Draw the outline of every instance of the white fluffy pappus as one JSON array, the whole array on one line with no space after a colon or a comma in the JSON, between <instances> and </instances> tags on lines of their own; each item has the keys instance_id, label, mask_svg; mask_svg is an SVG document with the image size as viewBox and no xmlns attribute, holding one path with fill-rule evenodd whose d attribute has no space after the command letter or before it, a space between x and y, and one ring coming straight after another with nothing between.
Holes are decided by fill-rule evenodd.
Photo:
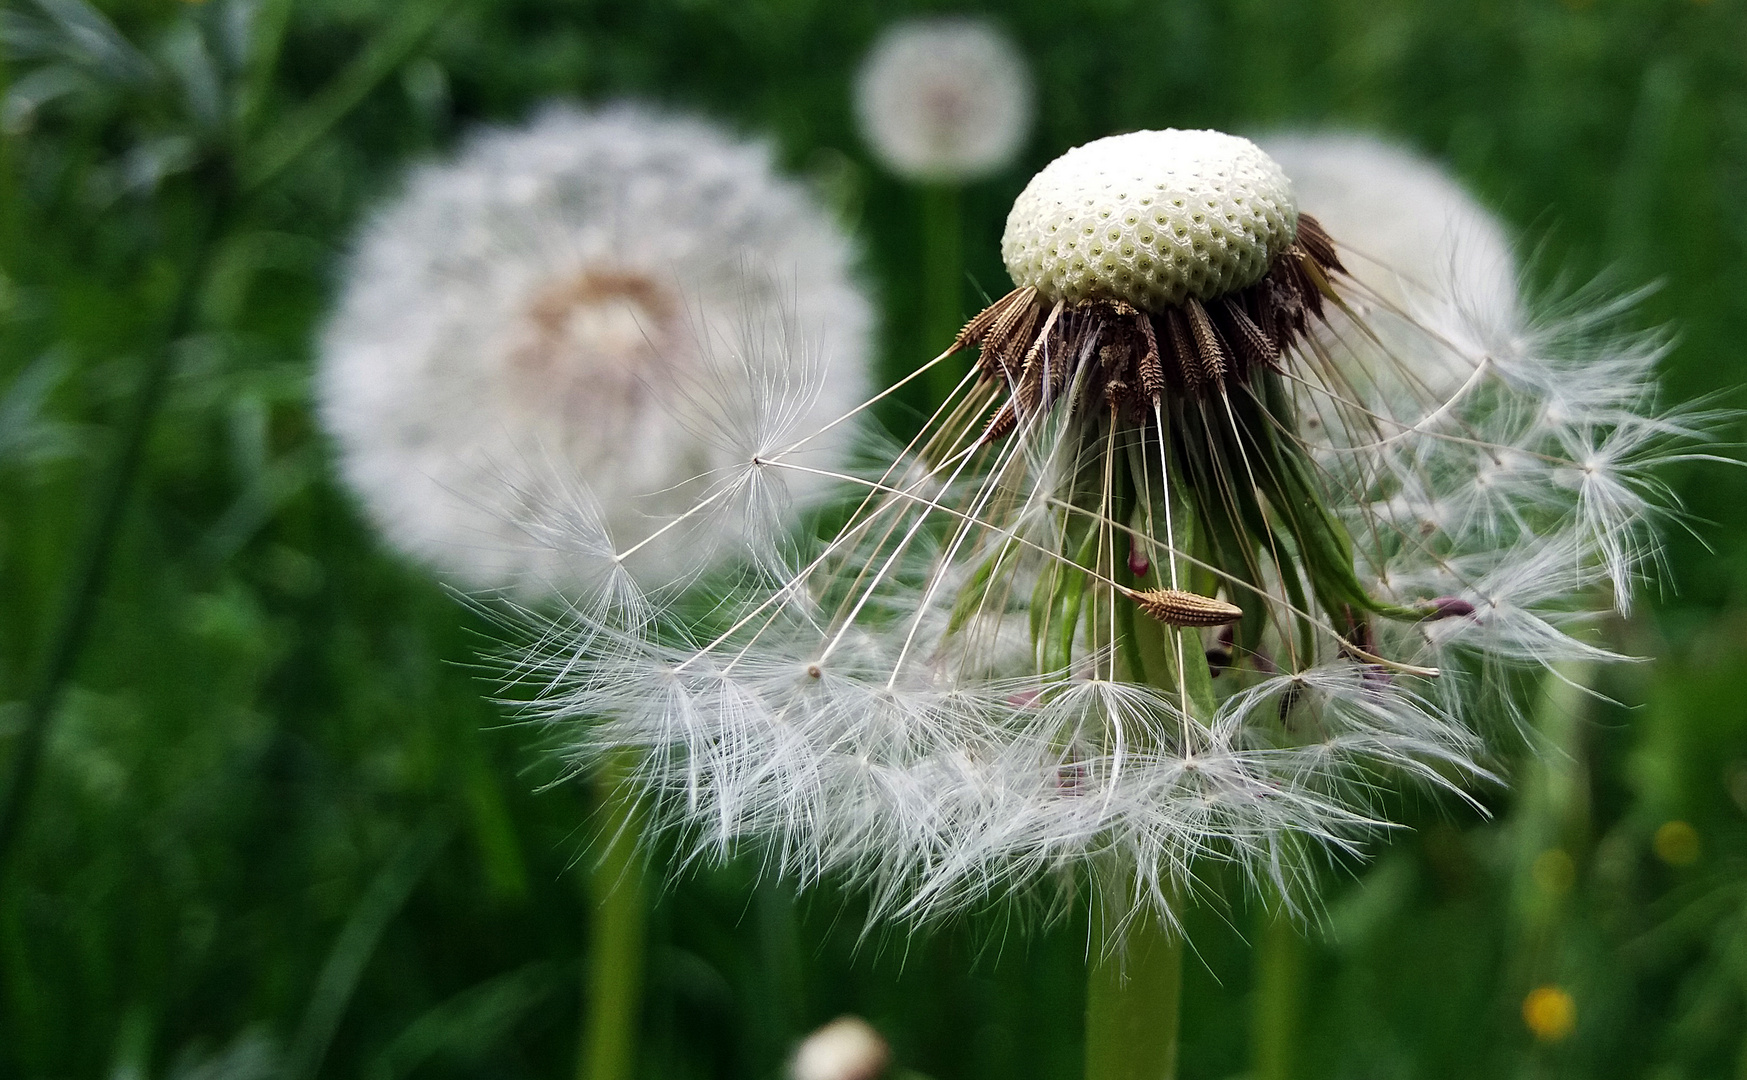
<instances>
[{"instance_id":1,"label":"white fluffy pappus","mask_svg":"<svg viewBox=\"0 0 1747 1080\"><path fill-rule=\"evenodd\" d=\"M920 181L963 182L989 176L1011 164L1030 133L1033 113L1033 86L1028 64L1009 37L986 20L961 16L910 19L888 28L871 48L857 76L855 104L863 135L883 165L900 176Z\"/></svg>"},{"instance_id":2,"label":"white fluffy pappus","mask_svg":"<svg viewBox=\"0 0 1747 1080\"><path fill-rule=\"evenodd\" d=\"M445 572L463 586L532 595L630 576L646 584L679 581L708 562L718 543L742 540L780 514L790 492L803 496L822 486L802 475L774 485L746 463L839 415L864 395L872 319L870 305L853 280L854 245L802 186L775 173L767 145L738 139L715 124L629 104L592 110L556 104L524 126L489 129L472 137L453 159L415 168L400 194L367 221L344 273L340 302L322 337L318 392L321 417L340 448L343 475L393 545ZM815 463L833 463L850 438L847 426L815 446ZM704 500L712 513L672 520Z\"/></svg>"},{"instance_id":3,"label":"white fluffy pappus","mask_svg":"<svg viewBox=\"0 0 1747 1080\"><path fill-rule=\"evenodd\" d=\"M1455 793L1490 775L1488 735L1512 726L1511 677L1575 656L1610 658L1589 630L1608 597L1622 611L1656 549L1655 523L1670 510L1656 468L1695 453L1710 417L1658 406L1654 369L1664 338L1623 330L1631 305L1580 295L1540 313L1464 308L1472 333L1447 333L1413 314L1455 310L1424 266L1403 267L1392 281L1415 283L1404 303L1346 269L1348 255L1245 139L1169 130L1116 136L1035 178L1017 205L1004 246L1016 284L911 379L975 348L977 359L915 440L865 472L822 470L776 452L758 467L839 481L854 507L837 534L794 551L786 572L724 588L704 611L673 603L636 622L586 603L540 632L522 670L546 685L531 711L568 735L579 764L634 747L655 820L705 860L752 845L805 885L831 876L868 890L874 918L925 919L981 907L1011 891L1090 882L1171 921L1209 863L1228 863L1288 894L1318 851L1354 852L1389 824L1379 793L1408 784ZM1110 199L1073 229L1020 209Z\"/></svg>"}]
</instances>

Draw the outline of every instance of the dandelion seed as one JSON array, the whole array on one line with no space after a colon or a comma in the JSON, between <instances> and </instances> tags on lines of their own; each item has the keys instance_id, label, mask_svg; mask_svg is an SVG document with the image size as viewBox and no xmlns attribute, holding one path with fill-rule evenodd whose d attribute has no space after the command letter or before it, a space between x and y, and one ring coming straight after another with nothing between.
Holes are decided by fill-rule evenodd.
<instances>
[{"instance_id":1,"label":"dandelion seed","mask_svg":"<svg viewBox=\"0 0 1747 1080\"><path fill-rule=\"evenodd\" d=\"M798 185L775 176L766 147L737 140L712 124L626 105L589 112L557 105L523 128L493 130L474 138L455 160L417 169L402 195L368 223L351 261L340 306L325 333L318 389L323 420L340 445L344 476L391 543L469 586L537 593L586 581L668 582L709 561L714 541L732 542L770 518L789 493L804 495L821 483L794 471L777 484L752 462L842 413L863 395L871 323L869 306L851 279L852 246ZM816 465L836 462L849 433L845 427L813 445ZM713 511L672 528L675 517L706 499Z\"/></svg>"},{"instance_id":2,"label":"dandelion seed","mask_svg":"<svg viewBox=\"0 0 1747 1080\"><path fill-rule=\"evenodd\" d=\"M1300 210L1283 169L1249 141L1215 132L1164 130L1113 136L1068 152L1038 174L1016 200L1001 247L1016 288L971 319L943 353L909 377L926 378L955 352L976 350L975 363L914 441L862 470L823 470L798 462L807 438L763 459L772 471L831 476L853 495L842 529L768 580L728 589L703 618L672 610L645 626L583 616L546 634L527 661L551 679L536 714L573 732L579 762L634 746L660 822L686 837L696 858L719 858L750 842L804 885L834 875L869 891L874 918L926 919L987 904L993 895L1085 879L1137 919L1170 926L1208 863L1227 862L1285 894L1316 850L1353 853L1382 828L1375 792L1411 783L1455 793L1487 774L1483 714L1510 714L1499 676L1575 656L1610 657L1580 634L1595 586L1611 583L1622 605L1649 549L1660 490L1647 471L1702 427L1702 417L1654 411L1654 341L1600 332L1619 311L1444 334L1355 273L1342 241Z\"/></svg>"},{"instance_id":3,"label":"dandelion seed","mask_svg":"<svg viewBox=\"0 0 1747 1080\"><path fill-rule=\"evenodd\" d=\"M856 86L856 109L864 135L883 164L893 172L912 180L966 182L997 172L1012 163L1030 131L1033 103L1031 79L1025 60L1006 36L984 20L955 16L908 20L893 26L878 40L861 69Z\"/></svg>"}]
</instances>

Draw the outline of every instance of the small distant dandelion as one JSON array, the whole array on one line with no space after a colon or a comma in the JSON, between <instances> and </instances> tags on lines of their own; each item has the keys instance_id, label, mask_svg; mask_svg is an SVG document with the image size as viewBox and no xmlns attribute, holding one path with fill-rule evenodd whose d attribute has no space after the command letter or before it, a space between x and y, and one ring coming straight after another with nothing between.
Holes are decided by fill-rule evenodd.
<instances>
[{"instance_id":1,"label":"small distant dandelion","mask_svg":"<svg viewBox=\"0 0 1747 1080\"><path fill-rule=\"evenodd\" d=\"M1171 927L1209 865L1227 863L1287 894L1318 851L1354 852L1389 824L1376 793L1415 782L1454 793L1488 774L1487 723L1511 720L1510 676L1573 659L1611 658L1586 632L1598 593L1624 609L1654 543L1664 495L1650 471L1701 437L1706 415L1658 410L1652 369L1663 339L1609 332L1614 318L1587 310L1445 335L1349 271L1347 249L1298 203L1284 170L1250 141L1217 132L1167 130L1115 135L1069 151L1035 176L1011 209L1001 250L1016 287L973 318L917 379L971 349L977 359L914 441L858 470L823 470L796 460L807 439L748 463L772 479L832 477L851 495L838 530L813 546L798 540L788 563L698 613L672 606L634 623L588 603L572 621L545 626L526 663L551 681L535 712L570 733L579 763L634 748L655 821L683 837L694 858L723 858L750 842L805 885L832 875L869 891L874 918L924 919L988 905L994 896L1032 889L1053 901L1089 882L1113 907Z\"/></svg>"},{"instance_id":2,"label":"small distant dandelion","mask_svg":"<svg viewBox=\"0 0 1747 1080\"><path fill-rule=\"evenodd\" d=\"M1652 849L1657 858L1668 865L1677 868L1690 866L1697 862L1701 853L1701 842L1697 830L1688 822L1679 819L1667 821L1657 828L1652 838Z\"/></svg>"},{"instance_id":3,"label":"small distant dandelion","mask_svg":"<svg viewBox=\"0 0 1747 1080\"><path fill-rule=\"evenodd\" d=\"M894 173L916 181L963 182L987 176L1010 165L1030 132L1033 104L1032 80L1025 60L1008 37L984 20L965 17L937 17L901 22L883 33L865 60L856 83L856 109L864 135L881 162Z\"/></svg>"},{"instance_id":4,"label":"small distant dandelion","mask_svg":"<svg viewBox=\"0 0 1747 1080\"><path fill-rule=\"evenodd\" d=\"M1525 998L1522 1007L1523 1022L1538 1041L1548 1043L1561 1043L1573 1033L1576 1023L1576 1005L1571 993L1556 985L1545 985L1534 988Z\"/></svg>"},{"instance_id":5,"label":"small distant dandelion","mask_svg":"<svg viewBox=\"0 0 1747 1080\"><path fill-rule=\"evenodd\" d=\"M868 1023L856 1016L843 1016L821 1027L808 1036L796 1050L789 1067L789 1080L874 1080L884 1074L890 1061L890 1050L884 1038Z\"/></svg>"},{"instance_id":6,"label":"small distant dandelion","mask_svg":"<svg viewBox=\"0 0 1747 1080\"><path fill-rule=\"evenodd\" d=\"M346 271L340 304L323 337L318 392L322 418L340 446L343 475L392 543L471 587L541 592L620 569L620 560L641 581L677 580L706 561L713 542L773 516L771 508L745 509L768 494L744 479L743 463L791 430L811 430L860 400L870 346L870 307L852 279L853 246L801 186L775 175L766 146L742 141L706 122L624 105L591 112L555 105L524 127L491 130L473 138L454 160L415 170L403 194L368 222ZM708 496L721 512L689 529L670 528L673 517Z\"/></svg>"}]
</instances>

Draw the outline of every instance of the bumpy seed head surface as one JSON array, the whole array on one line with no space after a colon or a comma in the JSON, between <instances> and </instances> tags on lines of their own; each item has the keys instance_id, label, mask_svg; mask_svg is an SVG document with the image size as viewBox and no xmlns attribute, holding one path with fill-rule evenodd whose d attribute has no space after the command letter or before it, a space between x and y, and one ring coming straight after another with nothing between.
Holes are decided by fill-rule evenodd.
<instances>
[{"instance_id":1,"label":"bumpy seed head surface","mask_svg":"<svg viewBox=\"0 0 1747 1080\"><path fill-rule=\"evenodd\" d=\"M1109 136L1070 150L1040 171L1018 197L1007 219L1001 253L1016 285L1034 287L1047 300L1122 299L1154 314L1189 298L1206 299L1255 283L1296 236L1297 209L1288 179L1278 165L1249 140L1214 131L1168 129Z\"/></svg>"}]
</instances>

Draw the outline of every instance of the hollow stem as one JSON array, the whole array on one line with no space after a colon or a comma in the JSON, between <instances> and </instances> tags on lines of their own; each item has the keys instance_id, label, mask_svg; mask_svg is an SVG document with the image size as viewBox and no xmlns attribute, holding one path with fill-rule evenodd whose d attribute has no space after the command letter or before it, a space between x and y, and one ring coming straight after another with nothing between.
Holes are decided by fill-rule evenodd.
<instances>
[{"instance_id":1,"label":"hollow stem","mask_svg":"<svg viewBox=\"0 0 1747 1080\"><path fill-rule=\"evenodd\" d=\"M1257 1080L1288 1080L1295 1072L1305 942L1283 904L1277 899L1261 907L1254 951L1255 982L1251 1014L1252 1076Z\"/></svg>"},{"instance_id":2,"label":"hollow stem","mask_svg":"<svg viewBox=\"0 0 1747 1080\"><path fill-rule=\"evenodd\" d=\"M923 257L923 329L926 334L922 355L929 355L954 339L963 324L962 285L963 279L961 190L955 184L930 184L922 190ZM956 365L942 364L930 371L928 388L931 400L937 404L948 399L958 380L961 371Z\"/></svg>"},{"instance_id":3,"label":"hollow stem","mask_svg":"<svg viewBox=\"0 0 1747 1080\"><path fill-rule=\"evenodd\" d=\"M596 777L604 849L591 866L588 883L593 908L584 967L582 1030L577 1067L577 1080L630 1080L633 1074L642 992L646 911L642 872L636 849L641 824L633 791L626 785L636 762L634 756L622 751Z\"/></svg>"}]
</instances>

